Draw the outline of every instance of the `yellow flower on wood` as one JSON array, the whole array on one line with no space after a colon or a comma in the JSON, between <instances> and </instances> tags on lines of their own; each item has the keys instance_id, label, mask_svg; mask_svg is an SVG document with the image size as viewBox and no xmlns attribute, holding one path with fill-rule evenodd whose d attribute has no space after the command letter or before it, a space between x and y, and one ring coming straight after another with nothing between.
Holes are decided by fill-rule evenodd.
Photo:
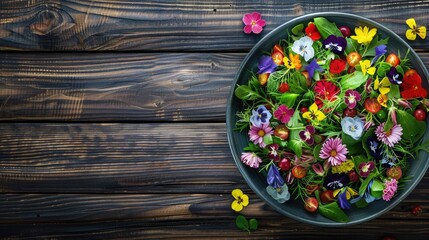
<instances>
[{"instance_id":1,"label":"yellow flower on wood","mask_svg":"<svg viewBox=\"0 0 429 240\"><path fill-rule=\"evenodd\" d=\"M355 34L357 34L350 37L355 40L360 44L369 44L372 40L375 35L376 35L377 31L377 29L376 28L372 28L371 30L366 26L364 27L356 27L355 30Z\"/></svg>"},{"instance_id":2,"label":"yellow flower on wood","mask_svg":"<svg viewBox=\"0 0 429 240\"><path fill-rule=\"evenodd\" d=\"M417 35L422 39L425 39L426 37L426 27L424 26L417 27L417 26L416 22L414 18L410 18L406 20L406 24L411 28L406 31L406 38L409 40L415 40Z\"/></svg>"},{"instance_id":3,"label":"yellow flower on wood","mask_svg":"<svg viewBox=\"0 0 429 240\"><path fill-rule=\"evenodd\" d=\"M234 198L235 200L232 202L231 207L234 211L239 212L246 206L249 204L249 199L247 195L242 192L242 190L238 189L234 189L231 194Z\"/></svg>"},{"instance_id":4,"label":"yellow flower on wood","mask_svg":"<svg viewBox=\"0 0 429 240\"><path fill-rule=\"evenodd\" d=\"M314 103L309 107L309 111L303 113L303 118L311 120L315 120L320 121L324 120L326 117L324 113L318 109L318 107L316 103Z\"/></svg>"}]
</instances>

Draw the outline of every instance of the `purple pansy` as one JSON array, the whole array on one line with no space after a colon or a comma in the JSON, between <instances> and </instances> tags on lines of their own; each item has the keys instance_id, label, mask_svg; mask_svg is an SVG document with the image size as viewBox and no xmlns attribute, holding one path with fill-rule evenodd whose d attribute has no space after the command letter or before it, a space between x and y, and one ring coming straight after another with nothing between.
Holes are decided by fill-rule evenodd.
<instances>
[{"instance_id":1,"label":"purple pansy","mask_svg":"<svg viewBox=\"0 0 429 240\"><path fill-rule=\"evenodd\" d=\"M351 109L355 108L357 104L357 102L361 100L361 96L360 93L354 90L350 90L350 89L345 92L345 100L344 98L346 105L347 103L348 108Z\"/></svg>"},{"instance_id":2,"label":"purple pansy","mask_svg":"<svg viewBox=\"0 0 429 240\"><path fill-rule=\"evenodd\" d=\"M310 79L313 78L315 71L322 72L324 71L324 69L320 67L315 59L313 59L308 65L304 67L307 71L309 73L309 77Z\"/></svg>"},{"instance_id":3,"label":"purple pansy","mask_svg":"<svg viewBox=\"0 0 429 240\"><path fill-rule=\"evenodd\" d=\"M381 160L382 154L382 150L380 142L377 140L375 136L373 136L368 138L367 139L367 144L369 151L370 154L373 158L377 160Z\"/></svg>"},{"instance_id":4,"label":"purple pansy","mask_svg":"<svg viewBox=\"0 0 429 240\"><path fill-rule=\"evenodd\" d=\"M388 73L387 72L387 76L391 83L394 84L398 85L402 84L402 79L403 77L401 73L397 72L396 68L395 67L391 67Z\"/></svg>"},{"instance_id":5,"label":"purple pansy","mask_svg":"<svg viewBox=\"0 0 429 240\"><path fill-rule=\"evenodd\" d=\"M264 55L259 59L258 66L259 71L256 73L260 74L265 73L270 73L274 72L277 67L276 63L273 60L271 56Z\"/></svg>"},{"instance_id":6,"label":"purple pansy","mask_svg":"<svg viewBox=\"0 0 429 240\"><path fill-rule=\"evenodd\" d=\"M267 183L274 188L278 188L282 187L285 183L276 166L274 165L276 164L271 164L267 175Z\"/></svg>"},{"instance_id":7,"label":"purple pansy","mask_svg":"<svg viewBox=\"0 0 429 240\"><path fill-rule=\"evenodd\" d=\"M305 130L299 132L299 134L300 138L304 141L309 145L313 145L314 143L314 138L313 136L315 132L315 128L311 125L309 125L305 127Z\"/></svg>"},{"instance_id":8,"label":"purple pansy","mask_svg":"<svg viewBox=\"0 0 429 240\"><path fill-rule=\"evenodd\" d=\"M269 150L268 157L269 158L277 162L280 161L280 156L278 152L279 146L278 144L271 144L266 148Z\"/></svg>"},{"instance_id":9,"label":"purple pansy","mask_svg":"<svg viewBox=\"0 0 429 240\"><path fill-rule=\"evenodd\" d=\"M324 181L324 187L325 187L330 190L332 190L339 189L344 187L348 184L349 180L348 175L346 174L329 174L331 175L327 175Z\"/></svg>"},{"instance_id":10,"label":"purple pansy","mask_svg":"<svg viewBox=\"0 0 429 240\"><path fill-rule=\"evenodd\" d=\"M342 37L338 37L334 35L330 35L322 42L325 48L327 49L331 49L332 52L338 55L342 55L343 54L347 44L347 41Z\"/></svg>"},{"instance_id":11,"label":"purple pansy","mask_svg":"<svg viewBox=\"0 0 429 240\"><path fill-rule=\"evenodd\" d=\"M272 114L267 110L265 106L261 105L255 110L252 110L252 116L250 117L250 121L252 124L253 125L258 127L263 123L269 123L270 119L272 116Z\"/></svg>"}]
</instances>

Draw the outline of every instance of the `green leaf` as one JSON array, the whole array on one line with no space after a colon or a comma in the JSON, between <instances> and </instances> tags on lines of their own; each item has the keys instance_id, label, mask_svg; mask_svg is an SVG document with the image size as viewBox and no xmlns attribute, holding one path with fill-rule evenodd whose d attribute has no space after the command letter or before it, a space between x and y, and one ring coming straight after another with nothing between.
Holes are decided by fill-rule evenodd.
<instances>
[{"instance_id":1,"label":"green leaf","mask_svg":"<svg viewBox=\"0 0 429 240\"><path fill-rule=\"evenodd\" d=\"M288 144L288 147L298 156L296 157L301 157L302 153L302 142L298 140L290 140Z\"/></svg>"},{"instance_id":2,"label":"green leaf","mask_svg":"<svg viewBox=\"0 0 429 240\"><path fill-rule=\"evenodd\" d=\"M253 218L249 220L249 229L252 230L257 230L258 228L258 221L254 218Z\"/></svg>"},{"instance_id":3,"label":"green leaf","mask_svg":"<svg viewBox=\"0 0 429 240\"><path fill-rule=\"evenodd\" d=\"M426 128L426 123L423 121L417 121L412 115L405 111L397 109L396 111L397 115L397 122L400 124L403 129L403 133L402 138L411 142L414 143L420 140L420 138L424 135Z\"/></svg>"},{"instance_id":4,"label":"green leaf","mask_svg":"<svg viewBox=\"0 0 429 240\"><path fill-rule=\"evenodd\" d=\"M241 229L239 230L248 231L249 229L249 223L247 219L242 215L238 215L240 216L237 216L236 220L236 224L237 228Z\"/></svg>"},{"instance_id":5,"label":"green leaf","mask_svg":"<svg viewBox=\"0 0 429 240\"><path fill-rule=\"evenodd\" d=\"M380 62L377 69L377 74L380 78L384 78L386 75L387 71L389 71L391 67L390 64L389 64L385 62Z\"/></svg>"},{"instance_id":6,"label":"green leaf","mask_svg":"<svg viewBox=\"0 0 429 240\"><path fill-rule=\"evenodd\" d=\"M323 159L321 159L319 155L322 148L322 144L319 144L315 146L313 150L313 154L314 158L318 161L323 161Z\"/></svg>"},{"instance_id":7,"label":"green leaf","mask_svg":"<svg viewBox=\"0 0 429 240\"><path fill-rule=\"evenodd\" d=\"M279 102L286 105L289 108L293 108L297 98L301 95L300 94L294 93L283 93L280 98L280 100Z\"/></svg>"},{"instance_id":8,"label":"green leaf","mask_svg":"<svg viewBox=\"0 0 429 240\"><path fill-rule=\"evenodd\" d=\"M283 70L276 71L270 74L267 81L267 91L270 92L278 92L279 87L280 83L284 80L284 78L286 75L286 70L283 69Z\"/></svg>"},{"instance_id":9,"label":"green leaf","mask_svg":"<svg viewBox=\"0 0 429 240\"><path fill-rule=\"evenodd\" d=\"M371 195L376 198L378 198L382 197L384 186L379 180L374 180L372 185L371 188Z\"/></svg>"},{"instance_id":10,"label":"green leaf","mask_svg":"<svg viewBox=\"0 0 429 240\"><path fill-rule=\"evenodd\" d=\"M371 56L375 56L375 48L380 45L384 45L388 44L388 42L389 38L387 38L379 40L378 36L375 36L369 45L367 51L361 56L364 57Z\"/></svg>"},{"instance_id":11,"label":"green leaf","mask_svg":"<svg viewBox=\"0 0 429 240\"><path fill-rule=\"evenodd\" d=\"M289 122L288 122L287 126L291 128L293 127L297 127L303 124L299 124L300 119L301 121L301 116L299 111L295 111Z\"/></svg>"},{"instance_id":12,"label":"green leaf","mask_svg":"<svg viewBox=\"0 0 429 240\"><path fill-rule=\"evenodd\" d=\"M260 148L256 145L252 143L249 143L247 147L244 148L244 151L254 152L259 150Z\"/></svg>"},{"instance_id":13,"label":"green leaf","mask_svg":"<svg viewBox=\"0 0 429 240\"><path fill-rule=\"evenodd\" d=\"M287 145L287 141L285 141L278 137L274 136L273 138L272 136L273 142L274 143L275 143L279 145L279 146L284 148L287 147L288 143Z\"/></svg>"},{"instance_id":14,"label":"green leaf","mask_svg":"<svg viewBox=\"0 0 429 240\"><path fill-rule=\"evenodd\" d=\"M369 183L375 176L374 172L373 174L372 172L362 183L359 189L359 195L362 197L365 192L367 188Z\"/></svg>"},{"instance_id":15,"label":"green leaf","mask_svg":"<svg viewBox=\"0 0 429 240\"><path fill-rule=\"evenodd\" d=\"M241 85L236 88L235 93L236 97L243 100L255 100L259 98L262 98L258 93L250 89L251 88L245 85Z\"/></svg>"},{"instance_id":16,"label":"green leaf","mask_svg":"<svg viewBox=\"0 0 429 240\"><path fill-rule=\"evenodd\" d=\"M334 221L344 223L349 222L349 218L339 206L337 202L333 202L328 204L319 206L319 210L320 214Z\"/></svg>"},{"instance_id":17,"label":"green leaf","mask_svg":"<svg viewBox=\"0 0 429 240\"><path fill-rule=\"evenodd\" d=\"M316 17L318 18L314 18L314 23L316 26L323 39L326 39L328 36L333 35L337 36L338 37L343 37L342 33L341 32L336 25L336 24L329 21L326 18L322 17Z\"/></svg>"},{"instance_id":18,"label":"green leaf","mask_svg":"<svg viewBox=\"0 0 429 240\"><path fill-rule=\"evenodd\" d=\"M288 83L290 88L290 92L292 93L296 93L301 94L306 93L308 89L306 83L307 85L307 81L304 75L299 72L296 72L292 74L290 80L289 78Z\"/></svg>"},{"instance_id":19,"label":"green leaf","mask_svg":"<svg viewBox=\"0 0 429 240\"><path fill-rule=\"evenodd\" d=\"M362 138L362 146L363 148L366 152L368 158L370 158L371 154L370 156L370 151L367 143L367 139L370 137L375 135L375 133L373 132L375 132L374 128L371 128L365 132L364 133L363 137Z\"/></svg>"},{"instance_id":20,"label":"green leaf","mask_svg":"<svg viewBox=\"0 0 429 240\"><path fill-rule=\"evenodd\" d=\"M346 75L341 79L340 84L342 89L355 89L364 84L368 77L368 75L363 75L363 73L359 71L356 71L351 74L347 75Z\"/></svg>"},{"instance_id":21,"label":"green leaf","mask_svg":"<svg viewBox=\"0 0 429 240\"><path fill-rule=\"evenodd\" d=\"M292 28L291 32L295 35L298 35L303 32L304 26L304 24L300 24L296 25L296 26Z\"/></svg>"},{"instance_id":22,"label":"green leaf","mask_svg":"<svg viewBox=\"0 0 429 240\"><path fill-rule=\"evenodd\" d=\"M352 52L357 52L358 44L359 43L355 40L350 38L346 38L347 44L345 51L346 55L347 55Z\"/></svg>"},{"instance_id":23,"label":"green leaf","mask_svg":"<svg viewBox=\"0 0 429 240\"><path fill-rule=\"evenodd\" d=\"M403 68L399 65L397 65L396 68L397 72L398 72L403 76L404 76L404 72Z\"/></svg>"},{"instance_id":24,"label":"green leaf","mask_svg":"<svg viewBox=\"0 0 429 240\"><path fill-rule=\"evenodd\" d=\"M273 143L273 140L272 135L268 134L266 134L263 138L264 143L267 145L269 145Z\"/></svg>"},{"instance_id":25,"label":"green leaf","mask_svg":"<svg viewBox=\"0 0 429 240\"><path fill-rule=\"evenodd\" d=\"M350 155L360 154L364 151L360 143L361 143L361 140L356 140L347 134L343 132L342 133L342 143L346 145Z\"/></svg>"},{"instance_id":26,"label":"green leaf","mask_svg":"<svg viewBox=\"0 0 429 240\"><path fill-rule=\"evenodd\" d=\"M390 92L389 90L388 96L391 98L397 99L400 98L400 92L399 85L393 84L390 87Z\"/></svg>"},{"instance_id":27,"label":"green leaf","mask_svg":"<svg viewBox=\"0 0 429 240\"><path fill-rule=\"evenodd\" d=\"M369 205L368 204L365 200L366 199L362 198L361 199L353 205L355 205L355 207L359 208L363 208Z\"/></svg>"}]
</instances>

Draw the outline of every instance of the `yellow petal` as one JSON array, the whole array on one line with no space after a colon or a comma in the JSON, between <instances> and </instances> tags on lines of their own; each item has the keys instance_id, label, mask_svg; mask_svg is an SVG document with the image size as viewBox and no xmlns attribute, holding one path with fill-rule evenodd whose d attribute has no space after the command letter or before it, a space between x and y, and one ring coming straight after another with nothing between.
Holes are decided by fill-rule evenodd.
<instances>
[{"instance_id":1,"label":"yellow petal","mask_svg":"<svg viewBox=\"0 0 429 240\"><path fill-rule=\"evenodd\" d=\"M232 209L237 212L240 212L243 208L243 206L242 205L237 202L239 201L234 200L231 205L231 209Z\"/></svg>"},{"instance_id":2,"label":"yellow petal","mask_svg":"<svg viewBox=\"0 0 429 240\"><path fill-rule=\"evenodd\" d=\"M416 22L414 18L410 18L406 20L406 24L412 29L415 29L416 27Z\"/></svg>"},{"instance_id":3,"label":"yellow petal","mask_svg":"<svg viewBox=\"0 0 429 240\"><path fill-rule=\"evenodd\" d=\"M377 100L380 104L381 105L384 107L387 107L387 103L388 99L386 95L380 94L377 98Z\"/></svg>"},{"instance_id":4,"label":"yellow petal","mask_svg":"<svg viewBox=\"0 0 429 240\"><path fill-rule=\"evenodd\" d=\"M368 33L368 37L371 38L372 41L372 38L376 35L377 31L377 29L376 28L372 28Z\"/></svg>"},{"instance_id":5,"label":"yellow petal","mask_svg":"<svg viewBox=\"0 0 429 240\"><path fill-rule=\"evenodd\" d=\"M241 204L244 206L248 206L249 202L249 198L248 195L244 194L241 196L242 202Z\"/></svg>"},{"instance_id":6,"label":"yellow petal","mask_svg":"<svg viewBox=\"0 0 429 240\"><path fill-rule=\"evenodd\" d=\"M422 26L418 28L416 33L423 39L427 38L426 37L426 27L424 26Z\"/></svg>"},{"instance_id":7,"label":"yellow petal","mask_svg":"<svg viewBox=\"0 0 429 240\"><path fill-rule=\"evenodd\" d=\"M370 69L369 67L367 71L369 75L374 75L374 74L376 70L376 68L374 67L370 67Z\"/></svg>"},{"instance_id":8,"label":"yellow petal","mask_svg":"<svg viewBox=\"0 0 429 240\"><path fill-rule=\"evenodd\" d=\"M307 119L312 120L312 116L311 112L307 112L303 113L302 117L303 115L303 118Z\"/></svg>"},{"instance_id":9,"label":"yellow petal","mask_svg":"<svg viewBox=\"0 0 429 240\"><path fill-rule=\"evenodd\" d=\"M384 77L381 82L381 86L386 87L390 87L391 85L391 83L389 79L387 78L389 77Z\"/></svg>"},{"instance_id":10,"label":"yellow petal","mask_svg":"<svg viewBox=\"0 0 429 240\"><path fill-rule=\"evenodd\" d=\"M316 103L314 103L309 107L309 111L313 113L314 113L318 111L318 107Z\"/></svg>"},{"instance_id":11,"label":"yellow petal","mask_svg":"<svg viewBox=\"0 0 429 240\"><path fill-rule=\"evenodd\" d=\"M409 40L415 40L416 38L416 34L414 30L408 29L406 32L406 38Z\"/></svg>"},{"instance_id":12,"label":"yellow petal","mask_svg":"<svg viewBox=\"0 0 429 240\"><path fill-rule=\"evenodd\" d=\"M333 191L333 196L335 197L339 194L342 189L340 188L341 189L337 189Z\"/></svg>"},{"instance_id":13,"label":"yellow petal","mask_svg":"<svg viewBox=\"0 0 429 240\"><path fill-rule=\"evenodd\" d=\"M347 186L347 191L353 196L358 196L359 195L357 191L352 188L348 187Z\"/></svg>"},{"instance_id":14,"label":"yellow petal","mask_svg":"<svg viewBox=\"0 0 429 240\"><path fill-rule=\"evenodd\" d=\"M237 199L243 195L243 194L242 190L238 189L234 189L231 193L232 196L236 199Z\"/></svg>"},{"instance_id":15,"label":"yellow petal","mask_svg":"<svg viewBox=\"0 0 429 240\"><path fill-rule=\"evenodd\" d=\"M325 119L326 117L323 112L319 111L316 111L318 112L314 113L318 121L321 121Z\"/></svg>"},{"instance_id":16,"label":"yellow petal","mask_svg":"<svg viewBox=\"0 0 429 240\"><path fill-rule=\"evenodd\" d=\"M389 93L390 92L390 88L386 87L381 87L379 90L380 94L385 95Z\"/></svg>"},{"instance_id":17,"label":"yellow petal","mask_svg":"<svg viewBox=\"0 0 429 240\"><path fill-rule=\"evenodd\" d=\"M374 90L377 90L378 89L380 85L380 82L377 75L375 82L374 80Z\"/></svg>"}]
</instances>

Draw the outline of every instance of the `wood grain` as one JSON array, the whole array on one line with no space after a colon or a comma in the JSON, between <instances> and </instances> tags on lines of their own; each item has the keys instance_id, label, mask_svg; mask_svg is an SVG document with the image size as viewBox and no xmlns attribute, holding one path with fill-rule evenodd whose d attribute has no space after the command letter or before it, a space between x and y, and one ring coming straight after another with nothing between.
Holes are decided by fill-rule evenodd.
<instances>
[{"instance_id":1,"label":"wood grain","mask_svg":"<svg viewBox=\"0 0 429 240\"><path fill-rule=\"evenodd\" d=\"M99 0L90 1L76 0L69 1L49 0L6 0L0 2L0 50L44 50L53 51L76 50L82 51L107 50L177 51L246 51L271 30L285 22L303 14L332 11L353 13L375 20L403 37L407 27L405 23L406 18L414 17L420 25L429 26L429 19L427 13L429 2L425 1L375 1L314 1L310 0L290 1L273 0L269 1L254 1L247 3L232 1L215 1L195 3L191 0L169 1L121 1ZM244 13L256 11L261 12L267 23L263 33L257 36L249 36L243 33L243 24L241 20ZM412 48L428 49L427 41L420 40L411 42Z\"/></svg>"},{"instance_id":2,"label":"wood grain","mask_svg":"<svg viewBox=\"0 0 429 240\"><path fill-rule=\"evenodd\" d=\"M56 238L68 237L89 236L93 239L118 238L190 238L194 239L205 237L218 238L222 237L235 238L258 238L267 237L295 239L315 236L319 238L337 238L368 239L381 238L387 235L395 236L399 239L404 238L423 239L429 232L427 225L429 215L426 211L418 217L411 215L409 205L417 203L413 201L405 201L389 212L378 218L366 223L341 229L337 228L323 228L313 227L282 216L272 210L253 194L249 193L251 204L241 213L248 217L256 217L260 223L259 230L249 235L236 229L234 225L234 220L237 214L230 209L231 196L227 194L223 195L215 194L131 194L100 194L3 194L0 200L0 237L16 236L21 237ZM424 208L428 207L427 193L421 203Z\"/></svg>"},{"instance_id":3,"label":"wood grain","mask_svg":"<svg viewBox=\"0 0 429 240\"><path fill-rule=\"evenodd\" d=\"M233 79L245 55L241 53L53 53L14 53L0 53L0 121L81 121L110 122L143 121L147 122L162 121L188 121L225 122L225 117L227 99ZM418 54L429 68L429 53L423 52Z\"/></svg>"},{"instance_id":4,"label":"wood grain","mask_svg":"<svg viewBox=\"0 0 429 240\"><path fill-rule=\"evenodd\" d=\"M232 158L227 142L225 124L57 124L44 123L24 124L9 124L0 124L0 192L44 192L85 193L121 192L160 193L182 193L194 192L217 193L228 192L232 186L241 187L245 186Z\"/></svg>"}]
</instances>

